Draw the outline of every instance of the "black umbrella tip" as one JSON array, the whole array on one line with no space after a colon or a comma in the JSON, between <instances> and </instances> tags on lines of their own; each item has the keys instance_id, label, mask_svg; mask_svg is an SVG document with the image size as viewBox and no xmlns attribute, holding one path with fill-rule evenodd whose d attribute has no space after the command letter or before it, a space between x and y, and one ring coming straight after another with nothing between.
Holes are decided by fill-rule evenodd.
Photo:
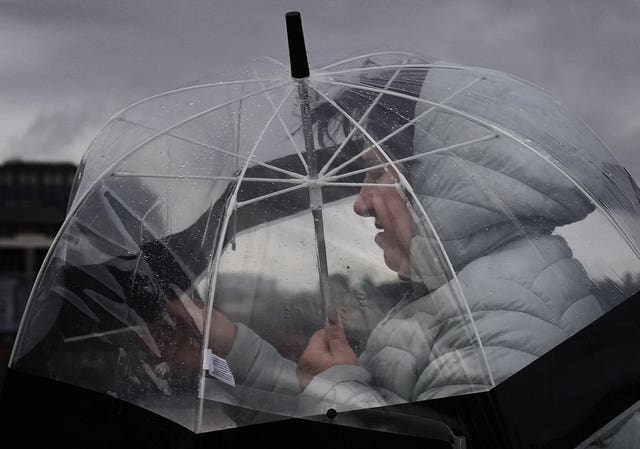
<instances>
[{"instance_id":1,"label":"black umbrella tip","mask_svg":"<svg viewBox=\"0 0 640 449\"><path fill-rule=\"evenodd\" d=\"M293 78L305 78L309 76L309 69L303 32L300 12L296 11L290 11L285 14L291 70L291 74Z\"/></svg>"}]
</instances>

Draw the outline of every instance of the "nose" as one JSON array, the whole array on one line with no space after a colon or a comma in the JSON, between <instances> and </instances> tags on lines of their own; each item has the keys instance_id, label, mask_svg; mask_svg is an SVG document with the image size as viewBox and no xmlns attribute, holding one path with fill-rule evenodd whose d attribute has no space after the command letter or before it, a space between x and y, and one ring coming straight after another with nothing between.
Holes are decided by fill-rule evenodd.
<instances>
[{"instance_id":1,"label":"nose","mask_svg":"<svg viewBox=\"0 0 640 449\"><path fill-rule=\"evenodd\" d=\"M374 216L374 213L372 203L372 196L370 191L368 187L362 187L354 203L353 208L355 213L363 217L369 217Z\"/></svg>"}]
</instances>

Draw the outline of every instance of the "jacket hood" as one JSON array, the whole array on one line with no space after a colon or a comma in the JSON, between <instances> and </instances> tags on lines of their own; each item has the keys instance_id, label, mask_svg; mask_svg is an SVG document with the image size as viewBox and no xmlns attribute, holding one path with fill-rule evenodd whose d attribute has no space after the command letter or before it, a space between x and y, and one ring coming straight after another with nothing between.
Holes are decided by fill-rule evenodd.
<instances>
[{"instance_id":1,"label":"jacket hood","mask_svg":"<svg viewBox=\"0 0 640 449\"><path fill-rule=\"evenodd\" d=\"M575 177L569 174L555 157L557 152L576 150L561 138L567 134L548 125L546 117L538 117L540 92L519 81L499 82L491 78L478 82L458 96L445 100L441 92L453 92L470 80L445 70L434 70L427 76L420 95L424 99L443 103L455 110L449 111L437 108L427 112L432 106L422 102L416 104L416 117L425 114L416 123L413 148L416 154L432 153L416 159L411 168L412 186L433 227L426 225L428 235L415 236L411 249L412 261L420 266L421 278L444 271L437 261L443 258L428 257L431 261L423 260L439 246L432 231L436 233L455 271L512 240L550 233L557 227L584 219L594 208L594 204L574 185ZM524 125L545 136L534 141L535 136L524 135L518 127ZM507 130L522 142L499 133L492 138L494 126ZM468 145L462 144L488 135L488 140ZM469 116L481 118L483 123L470 120ZM552 142L557 146L550 151L547 142ZM459 145L449 150L439 149ZM464 118L458 111L468 115Z\"/></svg>"}]
</instances>

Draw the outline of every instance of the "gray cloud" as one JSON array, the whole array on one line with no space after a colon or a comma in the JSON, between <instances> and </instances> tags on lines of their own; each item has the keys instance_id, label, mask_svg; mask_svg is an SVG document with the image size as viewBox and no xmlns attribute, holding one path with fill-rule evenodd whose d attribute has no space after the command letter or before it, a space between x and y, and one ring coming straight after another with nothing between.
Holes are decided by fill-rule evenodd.
<instances>
[{"instance_id":1,"label":"gray cloud","mask_svg":"<svg viewBox=\"0 0 640 449\"><path fill-rule=\"evenodd\" d=\"M11 151L7 152L6 157L25 160L36 159L57 160L70 158L78 160L80 156L73 145L80 138L84 137L87 130L95 128L102 117L102 113L92 106L85 105L81 107L75 107L68 109L59 109L37 115L21 136L11 138L8 145Z\"/></svg>"},{"instance_id":2,"label":"gray cloud","mask_svg":"<svg viewBox=\"0 0 640 449\"><path fill-rule=\"evenodd\" d=\"M49 153L73 159L90 140L87 134L117 110L134 101L212 73L228 70L262 55L286 59L283 13L291 9L302 10L311 61L363 47L374 47L379 44L410 49L459 63L489 67L512 73L543 87L589 124L633 172L640 177L640 154L634 149L639 138L640 95L636 74L640 73L640 5L634 0L614 0L607 2L592 0L543 1L469 0L455 2L440 0L376 0L274 1L193 0L188 2L128 0L115 1L59 0L4 0L0 5L0 118L7 122L22 117L22 126L0 129L0 159L17 152L40 158L37 141L46 133L35 128L49 129ZM77 108L84 113L70 111L68 104L88 105ZM32 148L26 154L22 145ZM52 128L63 127L57 134ZM71 139L71 128L77 131Z\"/></svg>"},{"instance_id":3,"label":"gray cloud","mask_svg":"<svg viewBox=\"0 0 640 449\"><path fill-rule=\"evenodd\" d=\"M66 22L71 21L94 21L102 23L106 21L124 21L133 19L132 14L137 9L129 7L136 2L114 0L107 2L93 2L81 0L57 0L53 2L45 0L3 0L1 7L4 15L10 16L15 19L22 19L28 21L50 23L56 21Z\"/></svg>"}]
</instances>

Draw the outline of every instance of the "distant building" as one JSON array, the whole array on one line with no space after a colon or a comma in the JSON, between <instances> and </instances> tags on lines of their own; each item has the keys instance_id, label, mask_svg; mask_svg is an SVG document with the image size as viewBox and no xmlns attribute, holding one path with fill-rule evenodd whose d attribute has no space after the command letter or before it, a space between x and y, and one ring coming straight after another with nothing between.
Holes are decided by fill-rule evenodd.
<instances>
[{"instance_id":1,"label":"distant building","mask_svg":"<svg viewBox=\"0 0 640 449\"><path fill-rule=\"evenodd\" d=\"M17 328L29 292L50 245L64 220L70 192L77 166L69 163L53 163L10 161L0 166L0 337L11 340Z\"/></svg>"},{"instance_id":2,"label":"distant building","mask_svg":"<svg viewBox=\"0 0 640 449\"><path fill-rule=\"evenodd\" d=\"M10 161L0 166L0 237L11 237L22 233L54 236L64 219L70 191L76 171L76 165L69 163L42 163L15 161Z\"/></svg>"}]
</instances>

